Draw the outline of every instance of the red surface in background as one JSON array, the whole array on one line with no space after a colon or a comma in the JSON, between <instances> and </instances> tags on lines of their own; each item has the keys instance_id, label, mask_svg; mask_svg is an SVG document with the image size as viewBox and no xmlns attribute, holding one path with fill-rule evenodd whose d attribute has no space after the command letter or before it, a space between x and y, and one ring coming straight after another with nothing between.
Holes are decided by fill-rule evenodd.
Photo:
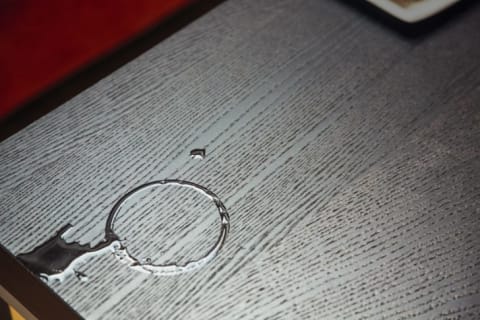
<instances>
[{"instance_id":1,"label":"red surface in background","mask_svg":"<svg viewBox=\"0 0 480 320\"><path fill-rule=\"evenodd\" d=\"M42 0L0 0L0 118L4 118L9 113L75 71L83 67L96 58L107 53L133 36L172 14L194 0Z\"/></svg>"}]
</instances>

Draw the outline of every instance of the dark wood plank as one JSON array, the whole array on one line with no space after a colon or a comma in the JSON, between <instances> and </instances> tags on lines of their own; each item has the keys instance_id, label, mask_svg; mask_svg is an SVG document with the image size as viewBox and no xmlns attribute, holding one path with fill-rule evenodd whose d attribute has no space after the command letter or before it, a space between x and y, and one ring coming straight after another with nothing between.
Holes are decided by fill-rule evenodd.
<instances>
[{"instance_id":1,"label":"dark wood plank","mask_svg":"<svg viewBox=\"0 0 480 320\"><path fill-rule=\"evenodd\" d=\"M335 1L239 1L226 2L12 137L0 144L0 242L15 254L28 251L69 222L75 227L66 239L96 243L102 238L104 222L113 204L131 188L148 181L169 178L189 180L209 188L222 199L231 216L231 233L219 256L199 271L172 277L154 277L130 269L108 254L96 257L80 268L90 279L84 283L73 277L49 286L83 316L90 319L158 318L163 319L424 319L479 318L479 299L480 163L480 47L477 36L480 25L480 10L476 7L427 37L407 39ZM117 223L118 232L138 256L160 262L185 261L203 254L218 237L218 216L213 205L192 190L165 187L131 201L120 214ZM203 161L190 159L189 152L204 147L208 153Z\"/></svg>"}]
</instances>

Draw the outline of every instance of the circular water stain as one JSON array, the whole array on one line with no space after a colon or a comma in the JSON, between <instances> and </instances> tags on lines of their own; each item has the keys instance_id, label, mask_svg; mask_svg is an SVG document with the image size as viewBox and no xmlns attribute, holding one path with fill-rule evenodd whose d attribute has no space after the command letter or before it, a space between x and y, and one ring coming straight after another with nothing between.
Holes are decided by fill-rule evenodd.
<instances>
[{"instance_id":1,"label":"circular water stain","mask_svg":"<svg viewBox=\"0 0 480 320\"><path fill-rule=\"evenodd\" d=\"M109 216L106 229L107 237L115 237L121 241L113 247L115 256L122 262L137 270L158 275L168 275L177 274L197 269L213 259L225 242L229 229L229 217L224 205L214 193L199 185L191 182L180 180L160 180L147 183L136 188L127 193L116 203Z\"/></svg>"}]
</instances>

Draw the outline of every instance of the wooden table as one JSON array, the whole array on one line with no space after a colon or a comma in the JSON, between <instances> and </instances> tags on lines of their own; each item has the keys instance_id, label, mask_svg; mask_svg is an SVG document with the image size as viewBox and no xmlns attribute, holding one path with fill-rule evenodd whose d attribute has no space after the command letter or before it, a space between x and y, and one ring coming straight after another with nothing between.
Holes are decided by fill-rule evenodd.
<instances>
[{"instance_id":1,"label":"wooden table","mask_svg":"<svg viewBox=\"0 0 480 320\"><path fill-rule=\"evenodd\" d=\"M0 243L14 254L30 250L54 235L59 228L70 222L75 228L65 238L94 244L102 239L107 213L121 196L140 183L167 178L188 180L203 185L219 195L231 215L231 233L218 257L198 271L171 277L156 277L130 269L109 254L96 257L80 268L89 281L79 281L75 276L48 285L86 319L444 319L478 319L480 315L480 113L480 6L474 6L427 36L406 38L337 1L228 1L18 133L0 144ZM161 187L133 201L119 215L115 226L131 252L157 262L182 262L202 256L215 241L218 233L218 212L208 200L191 190L171 186ZM205 160L191 159L188 152L195 148L206 148Z\"/></svg>"}]
</instances>

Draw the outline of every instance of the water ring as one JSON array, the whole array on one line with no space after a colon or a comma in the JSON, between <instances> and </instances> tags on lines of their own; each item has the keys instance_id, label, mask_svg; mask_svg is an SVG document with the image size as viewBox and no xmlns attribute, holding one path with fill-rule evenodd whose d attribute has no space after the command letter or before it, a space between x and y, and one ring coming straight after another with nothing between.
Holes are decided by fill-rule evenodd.
<instances>
[{"instance_id":1,"label":"water ring","mask_svg":"<svg viewBox=\"0 0 480 320\"><path fill-rule=\"evenodd\" d=\"M127 264L132 268L139 271L150 273L156 275L175 275L195 270L203 266L213 259L218 253L224 244L230 228L230 219L227 211L224 205L218 197L214 193L202 186L192 182L181 180L166 179L145 183L131 190L120 198L113 207L109 214L105 228L105 241L113 243L112 247L116 258L122 262ZM149 261L145 262L141 262L130 254L125 246L122 245L119 237L114 231L114 221L122 205L133 195L143 190L160 185L175 185L190 188L202 194L211 200L217 208L220 216L221 223L220 234L215 245L202 257L196 260L189 261L184 264L156 264Z\"/></svg>"}]
</instances>

